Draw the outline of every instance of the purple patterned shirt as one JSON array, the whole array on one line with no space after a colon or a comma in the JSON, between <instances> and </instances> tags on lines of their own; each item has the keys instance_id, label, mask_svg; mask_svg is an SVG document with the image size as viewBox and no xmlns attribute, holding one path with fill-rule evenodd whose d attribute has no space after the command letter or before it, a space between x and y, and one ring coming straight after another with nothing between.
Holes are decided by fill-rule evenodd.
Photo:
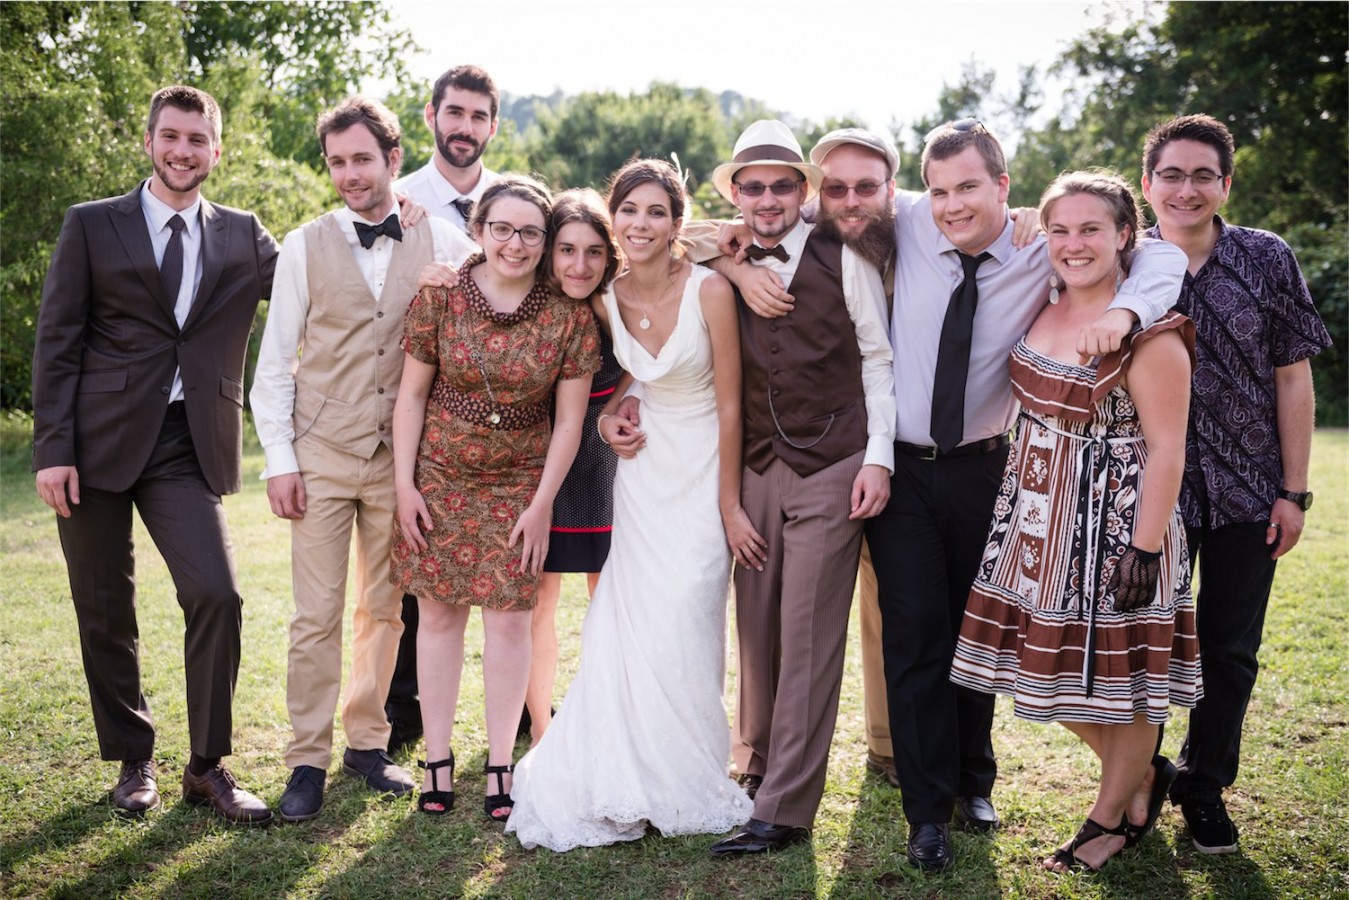
<instances>
[{"instance_id":1,"label":"purple patterned shirt","mask_svg":"<svg viewBox=\"0 0 1349 900\"><path fill-rule=\"evenodd\" d=\"M1198 334L1184 478L1180 501L1187 526L1213 528L1234 523L1267 522L1283 476L1277 422L1274 370L1308 358L1331 345L1329 335L1316 309L1292 250L1281 238L1267 231L1229 225L1215 215L1220 232L1212 254L1196 276L1187 274L1176 309L1193 319ZM1160 238L1160 229L1153 227L1148 236Z\"/></svg>"}]
</instances>

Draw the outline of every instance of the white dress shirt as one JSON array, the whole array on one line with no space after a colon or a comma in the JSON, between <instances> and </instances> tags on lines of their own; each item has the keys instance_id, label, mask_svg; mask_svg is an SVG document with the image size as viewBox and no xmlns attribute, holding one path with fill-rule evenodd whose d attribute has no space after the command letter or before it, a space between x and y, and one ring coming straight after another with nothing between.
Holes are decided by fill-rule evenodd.
<instances>
[{"instance_id":1,"label":"white dress shirt","mask_svg":"<svg viewBox=\"0 0 1349 900\"><path fill-rule=\"evenodd\" d=\"M141 205L151 240L156 266L160 266L173 231L167 223L175 215L180 215L187 226L182 231L183 268L178 295L174 300L174 317L180 329L185 322L200 284L202 269L202 229L200 219L201 200L200 196L187 208L181 211L174 209L152 194L148 181L141 186ZM174 375L168 402L183 400L184 396L180 371L176 369Z\"/></svg>"},{"instance_id":2,"label":"white dress shirt","mask_svg":"<svg viewBox=\"0 0 1349 900\"><path fill-rule=\"evenodd\" d=\"M466 234L469 226L464 218L452 204L455 200L466 198L477 204L485 190L501 178L498 174L483 167L477 183L469 192L462 194L437 170L435 155L425 166L395 181L393 187L395 191L407 194L409 198L427 209L431 215L448 221Z\"/></svg>"},{"instance_id":3,"label":"white dress shirt","mask_svg":"<svg viewBox=\"0 0 1349 900\"><path fill-rule=\"evenodd\" d=\"M897 251L893 319L891 328L897 419L896 436L899 441L930 447L935 443L931 433L932 394L940 337L950 297L964 276L956 248L934 223L927 193L896 191L896 228ZM1013 223L1009 217L1001 234L987 250L993 256L977 269L979 296L974 322L964 410L964 444L1008 433L1020 409L1011 390L1008 361L1012 346L1025 335L1047 301L1051 266L1043 234L1020 250L1012 244ZM1130 276L1122 284L1111 307L1132 310L1145 328L1177 302L1188 262L1183 250L1163 241L1140 241L1134 254Z\"/></svg>"},{"instance_id":4,"label":"white dress shirt","mask_svg":"<svg viewBox=\"0 0 1349 900\"><path fill-rule=\"evenodd\" d=\"M891 473L894 469L894 450L895 392L891 368L892 356L886 321L886 299L881 277L874 266L859 257L845 245L842 250L841 279L848 314L853 323L861 359L861 374L867 417L868 438L864 464L884 466ZM750 264L770 267L786 287L790 285L798 267L806 240L814 226L800 220L778 243L790 254L787 262L781 262L771 256Z\"/></svg>"},{"instance_id":5,"label":"white dress shirt","mask_svg":"<svg viewBox=\"0 0 1349 900\"><path fill-rule=\"evenodd\" d=\"M265 454L266 464L262 479L299 471L293 448L294 433L292 421L295 393L294 372L304 344L305 325L310 301L303 225L286 235L277 261L267 318L250 396L256 429ZM396 203L387 214L368 220L345 207L335 213L345 223L342 232L364 280L374 298L380 296L389 268L395 241L385 235L378 236L369 250L361 246L353 225L359 221L371 224L381 222L390 214L399 215ZM434 259L458 267L479 248L465 234L439 218L427 217L425 225L432 228Z\"/></svg>"}]
</instances>

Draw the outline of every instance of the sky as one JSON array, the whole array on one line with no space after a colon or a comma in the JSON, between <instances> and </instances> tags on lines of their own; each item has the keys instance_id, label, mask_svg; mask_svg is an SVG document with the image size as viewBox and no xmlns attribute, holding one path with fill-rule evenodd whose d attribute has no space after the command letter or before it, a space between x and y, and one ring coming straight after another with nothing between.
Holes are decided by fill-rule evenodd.
<instances>
[{"instance_id":1,"label":"sky","mask_svg":"<svg viewBox=\"0 0 1349 900\"><path fill-rule=\"evenodd\" d=\"M970 60L999 72L995 92L1012 93L1019 65L1039 64L1042 73L1072 39L1104 20L1108 6L1141 7L1141 3L1027 2L870 2L866 0L786 0L752 4L734 0L680 0L674 3L604 0L384 0L398 23L407 26L426 51L408 62L413 74L429 83L451 66L471 62L486 68L503 92L522 95L592 91L643 92L652 81L673 81L683 87L705 87L716 93L730 89L797 117L817 121L849 115L880 131L933 113L943 84L956 84Z\"/></svg>"}]
</instances>

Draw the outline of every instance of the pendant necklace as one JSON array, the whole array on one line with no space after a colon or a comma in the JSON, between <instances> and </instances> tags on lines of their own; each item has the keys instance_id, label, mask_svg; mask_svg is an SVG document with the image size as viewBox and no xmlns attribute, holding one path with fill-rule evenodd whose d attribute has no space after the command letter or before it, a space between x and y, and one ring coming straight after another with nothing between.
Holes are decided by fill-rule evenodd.
<instances>
[{"instance_id":1,"label":"pendant necklace","mask_svg":"<svg viewBox=\"0 0 1349 900\"><path fill-rule=\"evenodd\" d=\"M641 299L634 280L633 286L633 297L643 314L638 324L639 328L645 331L650 329L651 323L647 306ZM674 282L679 269L677 268L671 274L667 283L658 293L651 306L658 308L660 302Z\"/></svg>"}]
</instances>

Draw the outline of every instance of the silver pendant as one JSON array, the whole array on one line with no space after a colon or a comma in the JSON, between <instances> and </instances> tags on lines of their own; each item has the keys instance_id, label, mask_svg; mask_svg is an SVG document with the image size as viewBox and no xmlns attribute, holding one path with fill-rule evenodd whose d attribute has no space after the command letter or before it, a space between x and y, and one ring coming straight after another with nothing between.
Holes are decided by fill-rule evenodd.
<instances>
[{"instance_id":1,"label":"silver pendant","mask_svg":"<svg viewBox=\"0 0 1349 900\"><path fill-rule=\"evenodd\" d=\"M487 418L488 423L494 426L500 424L502 418L499 412L493 411Z\"/></svg>"},{"instance_id":2,"label":"silver pendant","mask_svg":"<svg viewBox=\"0 0 1349 900\"><path fill-rule=\"evenodd\" d=\"M647 330L650 328L651 324L650 320L645 316L642 316L644 317L639 321L639 327L643 330Z\"/></svg>"}]
</instances>

